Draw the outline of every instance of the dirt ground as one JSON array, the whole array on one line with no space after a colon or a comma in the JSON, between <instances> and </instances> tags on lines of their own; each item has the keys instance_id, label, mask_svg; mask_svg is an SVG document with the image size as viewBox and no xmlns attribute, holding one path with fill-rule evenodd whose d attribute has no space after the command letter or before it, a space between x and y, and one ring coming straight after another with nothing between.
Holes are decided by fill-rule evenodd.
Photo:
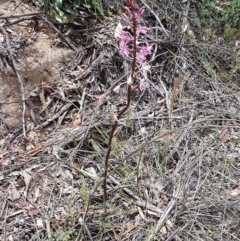
<instances>
[{"instance_id":1,"label":"dirt ground","mask_svg":"<svg viewBox=\"0 0 240 241\"><path fill-rule=\"evenodd\" d=\"M57 47L54 43L54 32L47 25L43 23L38 26L38 31L35 33L34 26L34 20L22 24L19 26L15 26L12 31L17 31L12 34L15 41L23 42L25 43L21 45L19 53L19 64L22 75L25 81L25 85L26 95L27 95L36 88L46 84L56 82L60 77L60 72L61 62L72 54L71 50L64 48ZM0 81L1 91L0 98L1 104L1 110L3 123L8 129L13 130L20 126L21 120L22 107L21 104L21 96L19 92L19 86L14 75L14 74L10 68L6 68L1 72ZM6 15L17 14L27 14L32 13L37 10L26 4L15 1L7 1L0 5L0 12ZM28 117L30 117L28 113Z\"/></svg>"},{"instance_id":2,"label":"dirt ground","mask_svg":"<svg viewBox=\"0 0 240 241\"><path fill-rule=\"evenodd\" d=\"M168 241L207 240L240 241L239 221L240 209L240 107L240 78L239 67L240 43L238 37L226 42L222 35L218 37L218 30L198 25L192 20L196 18L196 6L185 1L139 1L145 8L144 22L153 29L148 39L154 48L148 80L148 89L142 92L136 86L132 93L132 101L128 112L119 121L109 161L108 200L104 203L102 182L109 135L115 116L125 106L127 74L131 64L120 56L114 34L120 16L110 14L103 19L86 16L79 26L57 24L43 15L35 14L41 10L37 1L12 0L0 2L0 23L6 31L18 68L14 69L9 63L2 64L0 76L0 241L31 240L73 241L88 240L163 240ZM0 44L5 44L4 34L0 32ZM18 74L22 77L24 89L22 93Z\"/></svg>"}]
</instances>

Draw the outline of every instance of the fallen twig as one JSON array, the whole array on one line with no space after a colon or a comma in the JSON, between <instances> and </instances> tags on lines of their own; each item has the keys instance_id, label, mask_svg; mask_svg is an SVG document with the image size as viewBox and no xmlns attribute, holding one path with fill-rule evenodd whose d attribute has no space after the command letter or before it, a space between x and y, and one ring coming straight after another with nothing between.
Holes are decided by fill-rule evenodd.
<instances>
[{"instance_id":1,"label":"fallen twig","mask_svg":"<svg viewBox=\"0 0 240 241\"><path fill-rule=\"evenodd\" d=\"M26 109L25 97L23 79L18 69L18 66L11 49L11 46L8 34L4 28L0 24L0 30L4 36L5 38L7 51L8 55L8 60L11 62L8 64L12 65L10 67L12 68L15 73L16 73L18 82L20 89L22 104L22 122L23 136L26 137L25 117Z\"/></svg>"},{"instance_id":2,"label":"fallen twig","mask_svg":"<svg viewBox=\"0 0 240 241\"><path fill-rule=\"evenodd\" d=\"M39 16L37 15L44 13L42 12L37 12L35 13L31 13L23 14L13 15L9 15L5 16L7 15L0 16L0 19L5 19L14 18L18 18L30 16Z\"/></svg>"},{"instance_id":3,"label":"fallen twig","mask_svg":"<svg viewBox=\"0 0 240 241\"><path fill-rule=\"evenodd\" d=\"M160 19L159 18L152 9L145 1L146 0L141 0L142 4L151 12L158 22L161 28L166 35L168 38L169 36L169 34L163 25Z\"/></svg>"},{"instance_id":4,"label":"fallen twig","mask_svg":"<svg viewBox=\"0 0 240 241\"><path fill-rule=\"evenodd\" d=\"M37 15L50 26L53 30L57 32L60 36L68 45L71 49L77 52L78 50L78 49L75 45L71 43L71 41L60 32L48 19L41 14Z\"/></svg>"},{"instance_id":5,"label":"fallen twig","mask_svg":"<svg viewBox=\"0 0 240 241\"><path fill-rule=\"evenodd\" d=\"M59 118L65 111L69 110L69 109L72 105L72 103L68 103L67 105L63 106L61 110L52 117L47 120L41 124L36 127L35 129L41 129L45 127L55 120Z\"/></svg>"},{"instance_id":6,"label":"fallen twig","mask_svg":"<svg viewBox=\"0 0 240 241\"><path fill-rule=\"evenodd\" d=\"M146 202L147 201L142 200L132 192L132 191L125 187L122 188L124 192L134 199L134 204L136 204L136 205L151 211L157 214L157 215L161 215L163 212L164 211L159 208L158 208L151 204ZM114 178L113 176L109 175L109 182L113 183L115 185L122 186L119 181Z\"/></svg>"}]
</instances>

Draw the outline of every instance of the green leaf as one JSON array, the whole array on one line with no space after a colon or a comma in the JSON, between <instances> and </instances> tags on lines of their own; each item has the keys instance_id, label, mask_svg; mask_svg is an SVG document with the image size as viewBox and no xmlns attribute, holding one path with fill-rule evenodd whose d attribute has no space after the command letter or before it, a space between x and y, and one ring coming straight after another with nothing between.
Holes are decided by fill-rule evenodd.
<instances>
[{"instance_id":1,"label":"green leaf","mask_svg":"<svg viewBox=\"0 0 240 241\"><path fill-rule=\"evenodd\" d=\"M53 5L55 5L59 8L63 7L62 6L62 0L55 0L55 4Z\"/></svg>"},{"instance_id":2,"label":"green leaf","mask_svg":"<svg viewBox=\"0 0 240 241\"><path fill-rule=\"evenodd\" d=\"M65 13L74 15L77 13L73 10L72 9L69 5L66 5L62 7L63 12L67 12Z\"/></svg>"}]
</instances>

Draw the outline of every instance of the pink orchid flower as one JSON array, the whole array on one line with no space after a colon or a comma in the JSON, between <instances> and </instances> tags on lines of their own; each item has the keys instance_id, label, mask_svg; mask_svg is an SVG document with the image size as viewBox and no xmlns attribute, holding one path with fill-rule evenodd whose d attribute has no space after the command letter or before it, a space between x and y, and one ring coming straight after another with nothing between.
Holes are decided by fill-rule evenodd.
<instances>
[{"instance_id":1,"label":"pink orchid flower","mask_svg":"<svg viewBox=\"0 0 240 241\"><path fill-rule=\"evenodd\" d=\"M139 37L148 33L151 29L138 23L135 27L135 32L136 36L133 36L132 23L140 18L144 13L145 10L143 6L137 11L135 11L135 0L127 0L127 7L125 7L125 13L123 14L123 18L128 26L123 26L119 23L115 31L115 37L119 44L119 51L122 57L133 59L134 57L134 52L136 53L135 58L136 56L136 63L139 65L140 69L150 65L147 64L147 58L152 52L152 45L147 43L143 44L139 41ZM148 69L143 71L145 73L142 79L139 80L139 86L142 91L147 88L147 84L144 80L147 74L150 70L150 66ZM134 41L136 41L136 45L134 47Z\"/></svg>"}]
</instances>

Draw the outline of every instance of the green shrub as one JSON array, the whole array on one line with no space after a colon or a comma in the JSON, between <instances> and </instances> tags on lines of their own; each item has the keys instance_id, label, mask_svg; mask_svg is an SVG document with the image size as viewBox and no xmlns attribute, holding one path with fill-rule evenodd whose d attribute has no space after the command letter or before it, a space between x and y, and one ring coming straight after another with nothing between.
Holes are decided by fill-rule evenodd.
<instances>
[{"instance_id":1,"label":"green shrub","mask_svg":"<svg viewBox=\"0 0 240 241\"><path fill-rule=\"evenodd\" d=\"M237 34L239 34L240 22L240 0L234 0L230 1L226 0L219 1L215 0L207 0L203 1L197 1L195 4L198 14L199 20L195 22L200 21L200 25L203 27L207 27L211 26L215 28L217 26L222 28L225 37L232 37Z\"/></svg>"},{"instance_id":2,"label":"green shrub","mask_svg":"<svg viewBox=\"0 0 240 241\"><path fill-rule=\"evenodd\" d=\"M47 16L48 16L53 19L60 23L71 23L78 24L77 19L80 14L80 10L83 11L83 10L89 13L99 17L104 15L102 0L45 0L44 5L45 3L45 9Z\"/></svg>"},{"instance_id":3,"label":"green shrub","mask_svg":"<svg viewBox=\"0 0 240 241\"><path fill-rule=\"evenodd\" d=\"M240 24L240 0L235 0L224 9L223 14L224 19L225 23L224 34L225 37L229 37L239 34Z\"/></svg>"}]
</instances>

